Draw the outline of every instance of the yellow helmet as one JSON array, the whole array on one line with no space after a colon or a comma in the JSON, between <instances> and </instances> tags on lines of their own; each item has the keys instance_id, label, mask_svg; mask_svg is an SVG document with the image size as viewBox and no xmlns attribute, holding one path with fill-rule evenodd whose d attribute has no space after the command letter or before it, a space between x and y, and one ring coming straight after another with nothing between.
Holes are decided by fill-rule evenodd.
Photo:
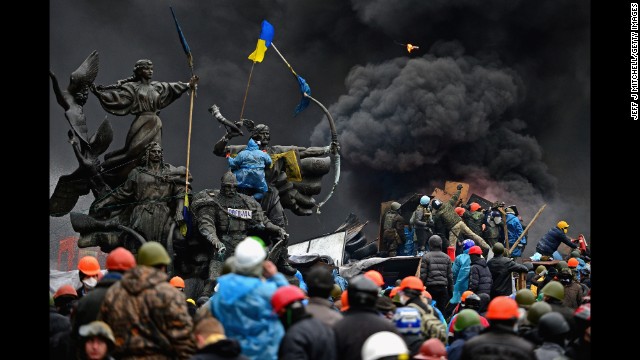
<instances>
[{"instance_id":1,"label":"yellow helmet","mask_svg":"<svg viewBox=\"0 0 640 360\"><path fill-rule=\"evenodd\" d=\"M562 220L563 221L559 221L556 226L561 230L562 230L565 232L563 233L567 233L569 226L569 225L566 221Z\"/></svg>"}]
</instances>

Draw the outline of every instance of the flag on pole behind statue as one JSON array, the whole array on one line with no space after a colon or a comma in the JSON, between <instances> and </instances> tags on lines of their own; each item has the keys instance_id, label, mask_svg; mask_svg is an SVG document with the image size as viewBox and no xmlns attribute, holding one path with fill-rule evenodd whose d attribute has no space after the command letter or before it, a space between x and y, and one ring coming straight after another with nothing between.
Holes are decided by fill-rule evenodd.
<instances>
[{"instance_id":1,"label":"flag on pole behind statue","mask_svg":"<svg viewBox=\"0 0 640 360\"><path fill-rule=\"evenodd\" d=\"M260 62L264 59L264 55L268 47L270 46L274 36L274 28L268 21L264 20L262 22L261 32L259 38L257 42L256 48L247 58L256 62Z\"/></svg>"}]
</instances>

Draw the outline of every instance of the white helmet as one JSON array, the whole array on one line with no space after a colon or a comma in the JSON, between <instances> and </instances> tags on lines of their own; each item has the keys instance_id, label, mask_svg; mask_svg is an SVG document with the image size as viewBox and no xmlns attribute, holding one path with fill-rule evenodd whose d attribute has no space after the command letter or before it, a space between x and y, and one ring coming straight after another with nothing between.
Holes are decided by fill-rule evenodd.
<instances>
[{"instance_id":1,"label":"white helmet","mask_svg":"<svg viewBox=\"0 0 640 360\"><path fill-rule=\"evenodd\" d=\"M362 347L361 352L362 360L376 360L384 357L404 354L409 355L409 351L405 342L399 335L389 331L382 331L373 334L367 338Z\"/></svg>"},{"instance_id":2,"label":"white helmet","mask_svg":"<svg viewBox=\"0 0 640 360\"><path fill-rule=\"evenodd\" d=\"M260 264L266 259L267 253L261 244L257 241L250 237L247 237L236 246L235 253L235 267L236 271L248 271Z\"/></svg>"},{"instance_id":3,"label":"white helmet","mask_svg":"<svg viewBox=\"0 0 640 360\"><path fill-rule=\"evenodd\" d=\"M420 199L420 204L424 206L428 205L430 201L430 197L426 195L423 195Z\"/></svg>"}]
</instances>

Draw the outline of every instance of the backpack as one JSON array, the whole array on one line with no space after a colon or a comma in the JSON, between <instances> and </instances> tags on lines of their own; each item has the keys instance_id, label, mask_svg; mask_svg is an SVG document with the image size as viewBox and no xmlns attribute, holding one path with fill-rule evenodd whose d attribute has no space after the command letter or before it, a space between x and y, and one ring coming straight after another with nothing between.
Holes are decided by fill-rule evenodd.
<instances>
[{"instance_id":1,"label":"backpack","mask_svg":"<svg viewBox=\"0 0 640 360\"><path fill-rule=\"evenodd\" d=\"M426 311L418 305L412 303L407 305L416 309L421 313L421 332L425 340L432 338L436 338L440 340L445 344L447 344L447 332L446 325L439 319L430 305L426 305L429 311Z\"/></svg>"}]
</instances>

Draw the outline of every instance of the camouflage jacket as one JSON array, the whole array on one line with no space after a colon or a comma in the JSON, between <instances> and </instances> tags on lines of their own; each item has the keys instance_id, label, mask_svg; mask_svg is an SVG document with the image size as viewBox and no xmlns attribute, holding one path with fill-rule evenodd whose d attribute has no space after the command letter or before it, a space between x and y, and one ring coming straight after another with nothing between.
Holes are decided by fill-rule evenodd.
<instances>
[{"instance_id":1,"label":"camouflage jacket","mask_svg":"<svg viewBox=\"0 0 640 360\"><path fill-rule=\"evenodd\" d=\"M461 192L461 190L457 190L454 194L449 201L443 203L440 208L436 213L443 225L446 230L450 231L452 227L463 219L455 212L453 205L457 202ZM448 237L448 232L447 234L443 234Z\"/></svg>"},{"instance_id":2,"label":"camouflage jacket","mask_svg":"<svg viewBox=\"0 0 640 360\"><path fill-rule=\"evenodd\" d=\"M192 333L192 319L188 312L185 295L168 283L166 273L152 267L140 265L126 272L121 280L110 287L101 306L99 318L109 324L115 336L116 346L111 355L119 359L188 359L196 350L195 342Z\"/></svg>"}]
</instances>

